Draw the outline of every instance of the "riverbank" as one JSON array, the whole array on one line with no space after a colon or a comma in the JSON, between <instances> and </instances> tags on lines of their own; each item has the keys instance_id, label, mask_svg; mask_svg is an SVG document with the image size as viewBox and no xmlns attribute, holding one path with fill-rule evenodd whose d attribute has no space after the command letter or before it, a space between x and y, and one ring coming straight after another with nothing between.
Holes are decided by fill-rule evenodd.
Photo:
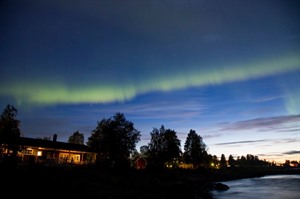
<instances>
[{"instance_id":1,"label":"riverbank","mask_svg":"<svg viewBox=\"0 0 300 199\"><path fill-rule=\"evenodd\" d=\"M189 179L183 172L175 170L163 170L159 171L139 170L129 170L123 171L107 170L103 170L91 167L29 167L19 168L13 171L1 173L1 180L4 182L1 188L1 194L13 197L24 197L35 198L40 197L87 198L94 198L117 199L121 198L142 199L169 199L184 198L188 199L201 198L211 198L210 192L206 187L204 179L199 180Z\"/></svg>"},{"instance_id":2,"label":"riverbank","mask_svg":"<svg viewBox=\"0 0 300 199\"><path fill-rule=\"evenodd\" d=\"M268 175L287 174L300 174L300 168L280 167L237 167L235 168L228 168L220 170L216 170L210 173L208 177L210 181L216 182L224 181L222 182L228 181L242 179L246 178L261 177Z\"/></svg>"},{"instance_id":3,"label":"riverbank","mask_svg":"<svg viewBox=\"0 0 300 199\"><path fill-rule=\"evenodd\" d=\"M212 198L211 189L211 183L230 180L283 173L299 173L299 170L285 170L282 168L239 168L220 170L190 170L172 169L156 171L150 170L140 170L130 169L125 171L103 170L92 167L23 167L8 171L1 170L1 178L3 183L2 190L2 194L7 194L12 197L29 197L34 198L46 196L51 197L78 198L100 198L115 199L120 198L143 199L172 199L181 198L191 199ZM17 191L9 191L14 189Z\"/></svg>"}]
</instances>

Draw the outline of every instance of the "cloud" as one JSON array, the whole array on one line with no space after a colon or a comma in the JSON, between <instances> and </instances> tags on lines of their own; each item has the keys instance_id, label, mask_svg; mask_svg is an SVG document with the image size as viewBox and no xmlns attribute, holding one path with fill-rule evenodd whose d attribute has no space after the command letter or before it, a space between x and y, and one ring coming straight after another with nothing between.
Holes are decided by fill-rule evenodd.
<instances>
[{"instance_id":1,"label":"cloud","mask_svg":"<svg viewBox=\"0 0 300 199\"><path fill-rule=\"evenodd\" d=\"M176 118L180 119L187 118L191 118L203 112L203 110L207 108L199 102L187 100L186 102L181 101L181 99L175 98L175 100L171 99L165 100L160 100L160 102L147 102L142 104L136 105L128 106L123 112L134 115L134 117L151 119L158 118L156 119L162 118L166 119L167 118L172 119Z\"/></svg>"},{"instance_id":2,"label":"cloud","mask_svg":"<svg viewBox=\"0 0 300 199\"><path fill-rule=\"evenodd\" d=\"M207 134L208 135L203 135L203 139L206 139L204 140L209 139L219 137L223 135L224 134L220 134L214 133L209 135Z\"/></svg>"},{"instance_id":3,"label":"cloud","mask_svg":"<svg viewBox=\"0 0 300 199\"><path fill-rule=\"evenodd\" d=\"M240 121L233 123L228 124L220 130L224 131L233 130L237 131L242 130L258 129L263 130L267 129L270 130L270 129L274 131L274 130L278 131L285 127L283 125L291 123L295 123L299 126L300 116L300 115L290 115L286 116L271 117L265 118L259 118L250 120Z\"/></svg>"},{"instance_id":4,"label":"cloud","mask_svg":"<svg viewBox=\"0 0 300 199\"><path fill-rule=\"evenodd\" d=\"M264 157L270 159L279 159L283 162L286 160L281 157L285 157L287 155L299 155L300 153L300 151L294 150L290 150L292 151L280 152L275 152L265 153L257 154L257 156L262 157Z\"/></svg>"},{"instance_id":5,"label":"cloud","mask_svg":"<svg viewBox=\"0 0 300 199\"><path fill-rule=\"evenodd\" d=\"M282 154L289 155L300 154L300 151L292 150L290 151L285 152Z\"/></svg>"},{"instance_id":6,"label":"cloud","mask_svg":"<svg viewBox=\"0 0 300 199\"><path fill-rule=\"evenodd\" d=\"M242 141L230 142L218 143L214 145L231 145L246 144L251 143L266 142L271 140L267 139L262 139L260 140L252 140Z\"/></svg>"},{"instance_id":7,"label":"cloud","mask_svg":"<svg viewBox=\"0 0 300 199\"><path fill-rule=\"evenodd\" d=\"M300 141L296 138L284 138L280 139L274 139L274 143L276 144L289 143L297 143Z\"/></svg>"},{"instance_id":8,"label":"cloud","mask_svg":"<svg viewBox=\"0 0 300 199\"><path fill-rule=\"evenodd\" d=\"M291 128L279 130L276 132L300 132L300 128L299 127L297 128Z\"/></svg>"},{"instance_id":9,"label":"cloud","mask_svg":"<svg viewBox=\"0 0 300 199\"><path fill-rule=\"evenodd\" d=\"M275 157L280 158L285 155L281 154L283 153L277 152L271 152L269 153L265 153L257 154L257 156L267 157L271 157L274 158Z\"/></svg>"},{"instance_id":10,"label":"cloud","mask_svg":"<svg viewBox=\"0 0 300 199\"><path fill-rule=\"evenodd\" d=\"M254 102L260 103L267 102L275 100L282 98L282 96L264 96L266 97L262 97L254 100Z\"/></svg>"},{"instance_id":11,"label":"cloud","mask_svg":"<svg viewBox=\"0 0 300 199\"><path fill-rule=\"evenodd\" d=\"M177 118L178 119L191 118L196 116L202 113L208 107L202 104L203 98L200 96L196 96L194 95L191 97L189 92L180 92L179 95L182 97L178 98L178 94L170 93L162 96L158 95L154 97L145 97L141 96L138 100L131 102L126 103L126 106L123 106L123 103L115 104L113 106L105 105L95 105L90 111L95 113L100 112L109 114L117 112L122 112L134 119L140 120L141 119L158 119L167 118L172 120ZM85 111L85 109L82 110Z\"/></svg>"}]
</instances>

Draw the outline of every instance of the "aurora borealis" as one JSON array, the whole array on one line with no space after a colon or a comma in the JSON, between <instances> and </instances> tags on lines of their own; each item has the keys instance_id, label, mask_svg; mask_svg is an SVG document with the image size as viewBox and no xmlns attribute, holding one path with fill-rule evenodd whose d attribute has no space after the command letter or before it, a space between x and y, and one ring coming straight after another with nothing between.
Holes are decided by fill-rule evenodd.
<instances>
[{"instance_id":1,"label":"aurora borealis","mask_svg":"<svg viewBox=\"0 0 300 199\"><path fill-rule=\"evenodd\" d=\"M281 161L288 159L300 160L300 47L299 2L290 0L261 1L166 1L45 1L2 1L0 8L0 101L2 109L9 103L18 108L22 134L28 137L44 137L57 133L61 141L66 141L71 134L78 130L85 134L85 140L89 137L97 122L104 117L110 117L116 112L123 112L127 119L131 120L142 134L142 139L139 146L147 143L152 129L161 125L175 130L182 141L182 146L189 130L193 129L202 136L211 153L220 156L223 152L227 157L231 154L235 156L251 154L270 160Z\"/></svg>"},{"instance_id":2,"label":"aurora borealis","mask_svg":"<svg viewBox=\"0 0 300 199\"><path fill-rule=\"evenodd\" d=\"M3 85L1 88L3 95L13 96L18 103L44 104L49 105L53 104L82 103L105 103L130 100L140 94L156 91L169 91L188 88L194 86L201 86L216 85L224 83L246 80L279 73L283 72L287 72L299 69L300 58L296 56L292 57L286 57L282 59L277 59L260 63L244 64L236 64L236 66L225 66L212 70L204 71L198 71L192 68L193 72L184 72L181 74L174 74L170 73L168 78L163 78L169 74L164 74L146 78L144 80L114 85L114 82L96 80L86 85L76 85L76 87L67 85L63 83L47 82L40 81L31 83L25 82L21 84L17 82L10 85Z\"/></svg>"}]
</instances>

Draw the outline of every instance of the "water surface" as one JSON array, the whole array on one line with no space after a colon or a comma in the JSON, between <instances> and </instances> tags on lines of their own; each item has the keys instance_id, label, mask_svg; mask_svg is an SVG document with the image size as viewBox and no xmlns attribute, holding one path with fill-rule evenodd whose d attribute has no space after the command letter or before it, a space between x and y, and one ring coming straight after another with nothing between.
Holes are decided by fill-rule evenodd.
<instances>
[{"instance_id":1,"label":"water surface","mask_svg":"<svg viewBox=\"0 0 300 199\"><path fill-rule=\"evenodd\" d=\"M231 199L235 198L252 199L262 199L260 198L268 199L266 198L275 199L300 199L300 174L292 175L273 175L256 178L252 178L237 180L232 181L222 182L230 187L230 189L226 191L213 191L213 199Z\"/></svg>"}]
</instances>

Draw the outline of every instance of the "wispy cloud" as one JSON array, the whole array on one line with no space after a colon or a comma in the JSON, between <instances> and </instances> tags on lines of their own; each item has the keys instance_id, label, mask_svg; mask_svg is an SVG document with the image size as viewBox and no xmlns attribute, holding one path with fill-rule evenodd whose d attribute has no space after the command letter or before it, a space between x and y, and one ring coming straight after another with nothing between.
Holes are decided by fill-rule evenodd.
<instances>
[{"instance_id":1,"label":"wispy cloud","mask_svg":"<svg viewBox=\"0 0 300 199\"><path fill-rule=\"evenodd\" d=\"M295 143L299 142L299 139L295 138L286 138L284 139L272 139L274 143L278 144L287 143Z\"/></svg>"},{"instance_id":2,"label":"wispy cloud","mask_svg":"<svg viewBox=\"0 0 300 199\"><path fill-rule=\"evenodd\" d=\"M213 134L209 134L203 135L203 139L207 140L205 139L207 139L219 137L224 135L225 134L215 133Z\"/></svg>"},{"instance_id":3,"label":"wispy cloud","mask_svg":"<svg viewBox=\"0 0 300 199\"><path fill-rule=\"evenodd\" d=\"M296 123L299 127L300 121L300 115L290 115L288 116L269 117L267 118L260 118L249 120L240 121L233 123L227 124L220 130L224 131L233 130L239 131L242 130L248 130L252 129L265 130L265 129L272 130L281 130L283 124Z\"/></svg>"},{"instance_id":4,"label":"wispy cloud","mask_svg":"<svg viewBox=\"0 0 300 199\"><path fill-rule=\"evenodd\" d=\"M271 140L268 139L263 139L259 140L248 140L244 141L228 142L214 144L217 145L232 145L247 144L256 143L263 142L267 142Z\"/></svg>"},{"instance_id":5,"label":"wispy cloud","mask_svg":"<svg viewBox=\"0 0 300 199\"><path fill-rule=\"evenodd\" d=\"M101 105L97 105L93 108L92 112L98 112L110 114L112 113L119 112L125 113L126 115L130 116L130 118L139 120L141 119L145 119L149 120L154 119L162 119L167 120L191 118L195 117L203 112L208 107L202 103L202 97L197 97L193 99L187 99L190 97L177 98L173 95L169 94L171 95L166 95L157 97L156 99L149 98L133 103L127 103L126 106L118 105L111 106L107 105L103 106Z\"/></svg>"},{"instance_id":6,"label":"wispy cloud","mask_svg":"<svg viewBox=\"0 0 300 199\"><path fill-rule=\"evenodd\" d=\"M265 97L258 98L253 101L259 103L266 102L267 102L275 100L282 98L282 96L263 96Z\"/></svg>"},{"instance_id":7,"label":"wispy cloud","mask_svg":"<svg viewBox=\"0 0 300 199\"><path fill-rule=\"evenodd\" d=\"M299 123L299 126L288 128L290 127L286 128L283 128L276 131L277 132L300 132L300 127L299 129L300 125Z\"/></svg>"},{"instance_id":8,"label":"wispy cloud","mask_svg":"<svg viewBox=\"0 0 300 199\"><path fill-rule=\"evenodd\" d=\"M295 150L291 150L291 151L284 152L283 154L285 155L289 155L300 154L300 151Z\"/></svg>"},{"instance_id":9,"label":"wispy cloud","mask_svg":"<svg viewBox=\"0 0 300 199\"><path fill-rule=\"evenodd\" d=\"M260 157L264 157L268 158L272 157L270 158L275 159L277 158L281 159L281 157L283 157L287 155L299 155L300 153L300 151L296 150L289 150L291 151L281 152L275 152L265 153L255 154L258 155Z\"/></svg>"}]
</instances>

